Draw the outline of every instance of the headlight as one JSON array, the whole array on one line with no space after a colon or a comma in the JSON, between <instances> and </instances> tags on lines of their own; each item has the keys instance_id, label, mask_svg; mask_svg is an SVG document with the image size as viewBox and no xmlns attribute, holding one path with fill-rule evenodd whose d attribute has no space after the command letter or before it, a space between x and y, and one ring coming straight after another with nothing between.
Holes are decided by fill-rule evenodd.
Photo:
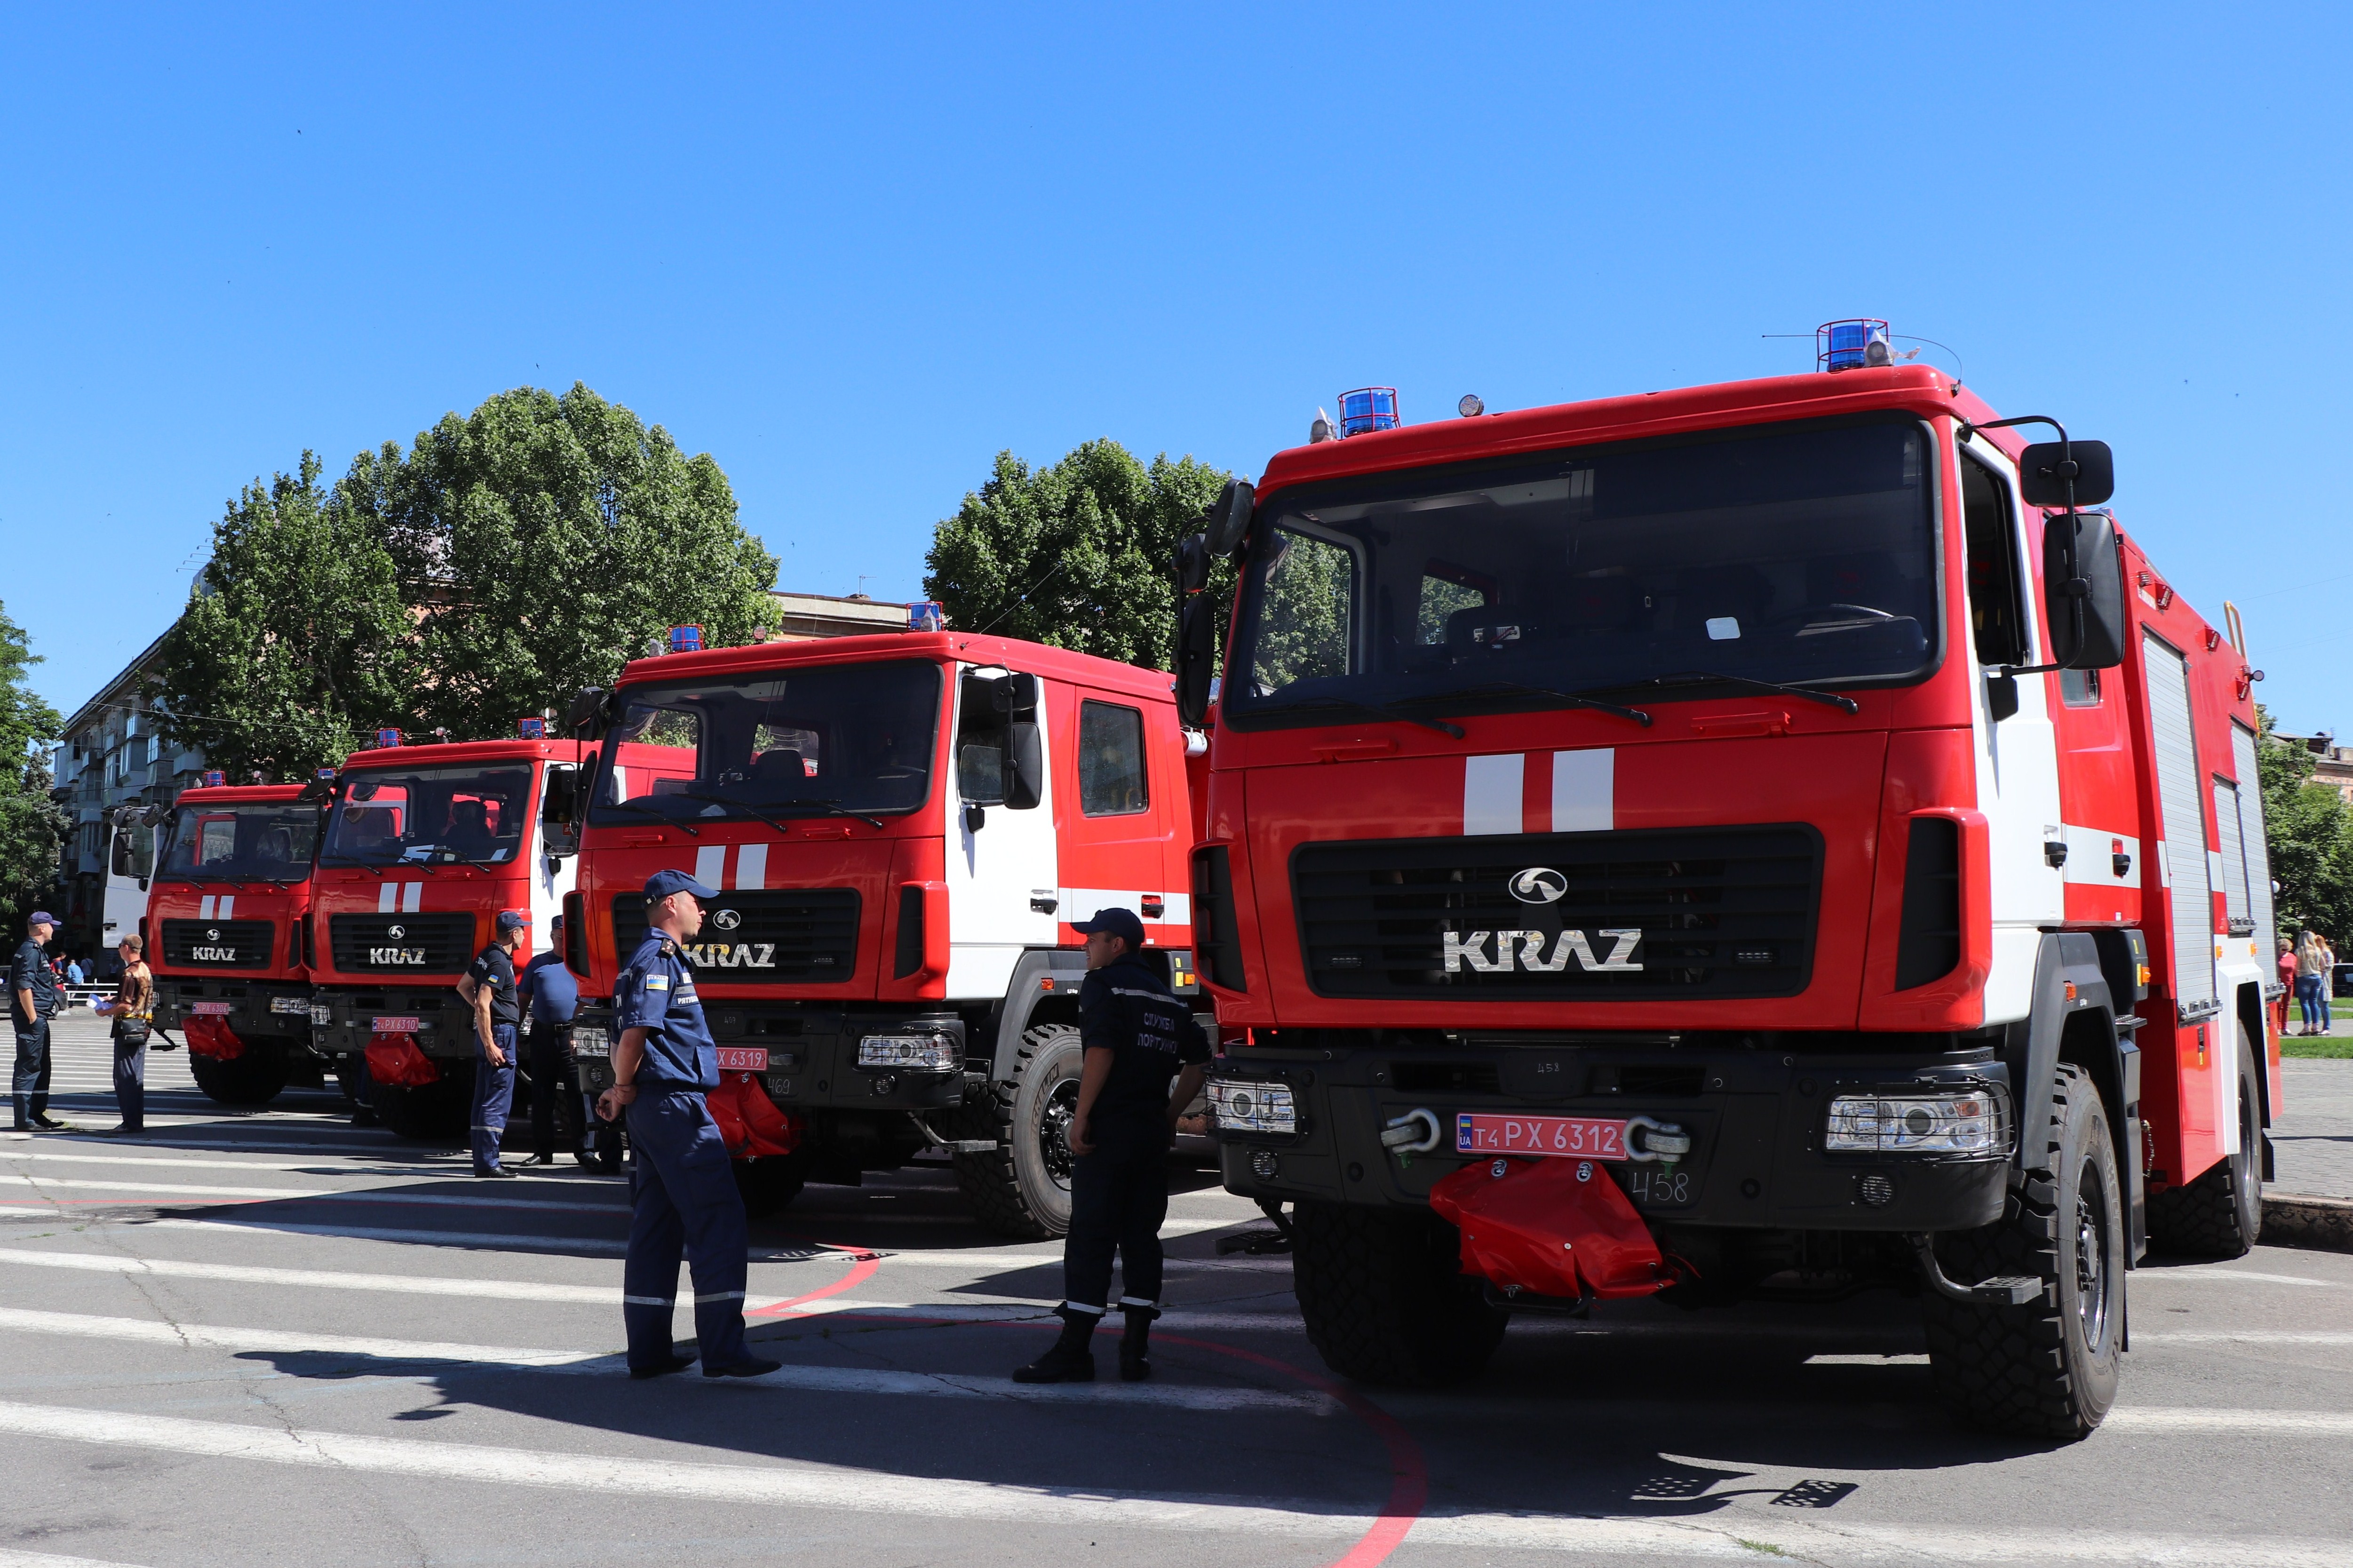
<instances>
[{"instance_id":1,"label":"headlight","mask_svg":"<svg viewBox=\"0 0 2353 1568\"><path fill-rule=\"evenodd\" d=\"M1824 1147L1828 1152L1953 1154L1993 1158L2009 1154L2009 1137L2003 1100L1990 1090L1976 1089L1948 1096L1889 1097L1868 1096L1834 1097L1830 1106Z\"/></svg>"},{"instance_id":2,"label":"headlight","mask_svg":"<svg viewBox=\"0 0 2353 1568\"><path fill-rule=\"evenodd\" d=\"M954 1036L944 1033L900 1035L871 1035L860 1039L857 1065L862 1068L885 1068L896 1070L945 1072L961 1067L958 1044Z\"/></svg>"},{"instance_id":3,"label":"headlight","mask_svg":"<svg viewBox=\"0 0 2353 1568\"><path fill-rule=\"evenodd\" d=\"M1293 1090L1285 1084L1254 1080L1212 1080L1207 1085L1207 1097L1219 1129L1279 1134L1294 1134L1298 1128Z\"/></svg>"},{"instance_id":4,"label":"headlight","mask_svg":"<svg viewBox=\"0 0 2353 1568\"><path fill-rule=\"evenodd\" d=\"M311 1005L309 1009L310 1020L312 1025L319 1027L329 1027L332 1022L332 1009L323 1005Z\"/></svg>"},{"instance_id":5,"label":"headlight","mask_svg":"<svg viewBox=\"0 0 2353 1568\"><path fill-rule=\"evenodd\" d=\"M571 1033L571 1047L574 1056L581 1058L608 1058L610 1054L610 1037L605 1029L591 1027L575 1027Z\"/></svg>"}]
</instances>

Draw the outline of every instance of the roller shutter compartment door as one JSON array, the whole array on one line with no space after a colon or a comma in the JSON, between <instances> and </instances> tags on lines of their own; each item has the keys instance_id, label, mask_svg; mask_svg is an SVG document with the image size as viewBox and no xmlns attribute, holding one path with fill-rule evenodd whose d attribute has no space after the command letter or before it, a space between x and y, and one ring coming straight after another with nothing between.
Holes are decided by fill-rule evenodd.
<instances>
[{"instance_id":1,"label":"roller shutter compartment door","mask_svg":"<svg viewBox=\"0 0 2353 1568\"><path fill-rule=\"evenodd\" d=\"M2201 773L2198 763L2186 662L2181 654L2155 636L2145 637L2145 652L2153 747L2160 805L2163 860L2170 894L2170 973L2178 1006L2206 1013L2215 999L2213 914L2202 804Z\"/></svg>"},{"instance_id":2,"label":"roller shutter compartment door","mask_svg":"<svg viewBox=\"0 0 2353 1568\"><path fill-rule=\"evenodd\" d=\"M2226 914L2235 933L2251 922L2249 873L2243 851L2241 810L2237 788L2230 782L2216 780L2212 786L2220 844L2219 854Z\"/></svg>"},{"instance_id":3,"label":"roller shutter compartment door","mask_svg":"<svg viewBox=\"0 0 2353 1568\"><path fill-rule=\"evenodd\" d=\"M2249 913L2254 923L2261 960L2267 965L2276 952L2276 926L2256 751L2256 736L2235 721L2232 727L2233 768L2240 785L2237 795L2241 841L2248 879Z\"/></svg>"}]
</instances>

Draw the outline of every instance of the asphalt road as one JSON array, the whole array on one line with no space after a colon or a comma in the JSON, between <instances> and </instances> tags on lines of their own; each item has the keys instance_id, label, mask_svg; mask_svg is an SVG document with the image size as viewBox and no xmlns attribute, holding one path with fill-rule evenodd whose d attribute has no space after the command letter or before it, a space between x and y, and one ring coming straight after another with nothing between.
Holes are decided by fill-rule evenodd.
<instances>
[{"instance_id":1,"label":"asphalt road","mask_svg":"<svg viewBox=\"0 0 2353 1568\"><path fill-rule=\"evenodd\" d=\"M2120 1407L2101 1433L2071 1447L2000 1442L1955 1430L1933 1405L1912 1306L1887 1295L1815 1310L1748 1307L1709 1315L1618 1303L1584 1326L1517 1325L1480 1383L1433 1395L1355 1390L1327 1381L1298 1327L1282 1256L1215 1255L1216 1234L1260 1220L1198 1174L1172 1206L1175 1266L1154 1383L1023 1390L1003 1375L1045 1345L1060 1282L1053 1246L996 1241L965 1220L944 1168L917 1166L856 1189L812 1188L781 1221L754 1229L754 1340L787 1365L761 1383L628 1382L618 1372L622 1184L574 1168L486 1191L449 1155L343 1127L327 1094L290 1094L263 1113L228 1114L193 1093L182 1056L157 1055L148 1135L136 1142L67 1134L0 1141L0 1565L121 1564L1161 1563L1419 1565L1730 1563L2353 1564L2353 1256L2264 1249L2235 1264L2147 1266L2132 1278L2132 1344ZM84 1128L113 1124L100 1030L80 1019L60 1030L59 1108Z\"/></svg>"}]
</instances>

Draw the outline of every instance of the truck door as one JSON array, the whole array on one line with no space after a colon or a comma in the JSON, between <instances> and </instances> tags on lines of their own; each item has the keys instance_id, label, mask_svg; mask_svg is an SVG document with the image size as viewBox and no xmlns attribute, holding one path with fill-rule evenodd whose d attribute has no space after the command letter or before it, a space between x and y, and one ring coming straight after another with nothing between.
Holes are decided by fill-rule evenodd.
<instances>
[{"instance_id":1,"label":"truck door","mask_svg":"<svg viewBox=\"0 0 2353 1568\"><path fill-rule=\"evenodd\" d=\"M949 998L1002 997L1015 965L1026 948L1056 946L1060 872L1055 827L1057 768L1040 767L1036 804L1020 804L1007 787L1021 751L1033 746L1039 759L1052 757L1058 743L1049 729L1049 705L1037 694L1043 683L997 668L965 667L955 684L955 789L948 797L946 876L949 890L951 953L946 988Z\"/></svg>"},{"instance_id":2,"label":"truck door","mask_svg":"<svg viewBox=\"0 0 2353 1568\"><path fill-rule=\"evenodd\" d=\"M1074 707L1076 745L1057 764L1058 781L1077 810L1065 808L1061 828L1064 851L1058 916L1063 926L1087 919L1103 906L1124 906L1139 914L1155 945L1165 939L1164 926L1184 924L1179 891L1166 885L1174 830L1171 813L1182 804L1181 793L1165 774L1168 758L1153 755L1145 705L1133 698L1080 688L1060 688L1063 701Z\"/></svg>"},{"instance_id":3,"label":"truck door","mask_svg":"<svg viewBox=\"0 0 2353 1568\"><path fill-rule=\"evenodd\" d=\"M2186 657L2155 634L2144 632L2144 653L2151 735L2160 810L2159 861L2169 895L2169 971L2171 987L2179 1008L2193 1018L2211 1011L2215 998L2213 908L2203 801L2204 775L2199 764Z\"/></svg>"}]
</instances>

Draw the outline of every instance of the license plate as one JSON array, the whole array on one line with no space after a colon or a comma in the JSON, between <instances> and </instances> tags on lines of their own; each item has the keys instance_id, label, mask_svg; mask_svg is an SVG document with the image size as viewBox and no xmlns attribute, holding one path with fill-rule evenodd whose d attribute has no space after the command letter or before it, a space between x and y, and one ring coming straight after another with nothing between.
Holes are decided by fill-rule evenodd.
<instances>
[{"instance_id":1,"label":"license plate","mask_svg":"<svg viewBox=\"0 0 2353 1568\"><path fill-rule=\"evenodd\" d=\"M415 1016L380 1016L372 1018L371 1024L374 1033L417 1033L422 1027L421 1020Z\"/></svg>"},{"instance_id":2,"label":"license plate","mask_svg":"<svg viewBox=\"0 0 2353 1568\"><path fill-rule=\"evenodd\" d=\"M192 1004L190 1010L195 1015L227 1016L232 1012L232 1004L227 1001L200 1001Z\"/></svg>"},{"instance_id":3,"label":"license plate","mask_svg":"<svg viewBox=\"0 0 2353 1568\"><path fill-rule=\"evenodd\" d=\"M1456 1136L1458 1153L1581 1158L1614 1160L1626 1159L1626 1121L1619 1119L1547 1117L1526 1117L1465 1113L1457 1115Z\"/></svg>"},{"instance_id":4,"label":"license plate","mask_svg":"<svg viewBox=\"0 0 2353 1568\"><path fill-rule=\"evenodd\" d=\"M311 1011L311 1004L306 997L276 997L271 1000L271 1011L273 1014L300 1015L307 1016Z\"/></svg>"},{"instance_id":5,"label":"license plate","mask_svg":"<svg viewBox=\"0 0 2353 1568\"><path fill-rule=\"evenodd\" d=\"M727 1047L717 1047L717 1066L723 1071L744 1071L765 1073L768 1063L768 1052L765 1048Z\"/></svg>"}]
</instances>

